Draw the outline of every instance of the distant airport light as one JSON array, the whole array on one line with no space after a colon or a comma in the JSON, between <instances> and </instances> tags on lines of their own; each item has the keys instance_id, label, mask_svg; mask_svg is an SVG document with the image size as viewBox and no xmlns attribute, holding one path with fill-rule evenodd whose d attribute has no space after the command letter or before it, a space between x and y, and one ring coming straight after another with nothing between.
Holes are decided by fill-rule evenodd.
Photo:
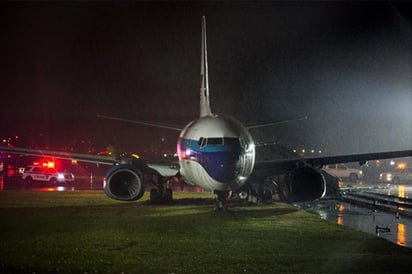
<instances>
[{"instance_id":1,"label":"distant airport light","mask_svg":"<svg viewBox=\"0 0 412 274\"><path fill-rule=\"evenodd\" d=\"M110 150L103 150L105 151L101 151L96 154L100 155L108 156L112 155L112 152Z\"/></svg>"},{"instance_id":2,"label":"distant airport light","mask_svg":"<svg viewBox=\"0 0 412 274\"><path fill-rule=\"evenodd\" d=\"M395 161L393 160L391 160L390 163L391 166L394 166L395 165Z\"/></svg>"},{"instance_id":3,"label":"distant airport light","mask_svg":"<svg viewBox=\"0 0 412 274\"><path fill-rule=\"evenodd\" d=\"M398 197L403 198L408 198L406 194L405 196L406 191L405 193L405 185L399 185L398 188Z\"/></svg>"},{"instance_id":4,"label":"distant airport light","mask_svg":"<svg viewBox=\"0 0 412 274\"><path fill-rule=\"evenodd\" d=\"M405 234L406 230L405 225L401 223L398 223L398 231L397 240L397 244L401 246L406 246L406 238Z\"/></svg>"},{"instance_id":5,"label":"distant airport light","mask_svg":"<svg viewBox=\"0 0 412 274\"><path fill-rule=\"evenodd\" d=\"M398 164L397 168L400 169L405 169L406 167L406 163L402 162Z\"/></svg>"}]
</instances>

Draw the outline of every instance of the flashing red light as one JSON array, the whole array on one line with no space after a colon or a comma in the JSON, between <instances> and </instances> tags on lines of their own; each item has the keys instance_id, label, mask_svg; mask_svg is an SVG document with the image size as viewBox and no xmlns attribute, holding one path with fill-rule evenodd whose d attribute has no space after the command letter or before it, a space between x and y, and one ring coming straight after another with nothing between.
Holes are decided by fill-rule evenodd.
<instances>
[{"instance_id":1,"label":"flashing red light","mask_svg":"<svg viewBox=\"0 0 412 274\"><path fill-rule=\"evenodd\" d=\"M41 164L42 167L47 168L55 168L55 162L51 161L45 161L41 163ZM33 165L38 166L40 165L40 163L38 162L33 162Z\"/></svg>"},{"instance_id":2,"label":"flashing red light","mask_svg":"<svg viewBox=\"0 0 412 274\"><path fill-rule=\"evenodd\" d=\"M48 168L54 168L55 167L55 163L53 162L49 162L51 161L48 162L43 164L43 166L47 167Z\"/></svg>"}]
</instances>

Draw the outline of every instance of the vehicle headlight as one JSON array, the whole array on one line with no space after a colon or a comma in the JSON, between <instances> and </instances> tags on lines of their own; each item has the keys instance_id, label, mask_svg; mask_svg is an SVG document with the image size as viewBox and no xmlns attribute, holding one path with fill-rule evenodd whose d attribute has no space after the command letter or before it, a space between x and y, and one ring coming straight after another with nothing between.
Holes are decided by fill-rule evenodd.
<instances>
[{"instance_id":1,"label":"vehicle headlight","mask_svg":"<svg viewBox=\"0 0 412 274\"><path fill-rule=\"evenodd\" d=\"M60 180L64 179L64 174L59 174L58 173L57 178Z\"/></svg>"},{"instance_id":2,"label":"vehicle headlight","mask_svg":"<svg viewBox=\"0 0 412 274\"><path fill-rule=\"evenodd\" d=\"M386 180L390 181L391 179L392 181L392 174L388 173L387 175L386 173Z\"/></svg>"}]
</instances>

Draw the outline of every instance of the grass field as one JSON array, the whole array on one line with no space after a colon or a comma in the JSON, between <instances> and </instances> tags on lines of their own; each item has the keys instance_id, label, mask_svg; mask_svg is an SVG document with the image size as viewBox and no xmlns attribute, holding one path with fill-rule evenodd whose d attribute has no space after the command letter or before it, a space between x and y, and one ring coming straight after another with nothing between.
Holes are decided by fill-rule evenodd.
<instances>
[{"instance_id":1,"label":"grass field","mask_svg":"<svg viewBox=\"0 0 412 274\"><path fill-rule=\"evenodd\" d=\"M210 194L204 193L175 193L176 202L172 205L149 205L146 194L143 201L127 203L110 200L101 192L16 192L0 192L0 272L83 273L237 273L310 272L347 272L377 273L412 272L412 250L398 246L383 239L322 220L318 217L285 204L277 204L264 206L230 205L228 212L214 212Z\"/></svg>"}]
</instances>

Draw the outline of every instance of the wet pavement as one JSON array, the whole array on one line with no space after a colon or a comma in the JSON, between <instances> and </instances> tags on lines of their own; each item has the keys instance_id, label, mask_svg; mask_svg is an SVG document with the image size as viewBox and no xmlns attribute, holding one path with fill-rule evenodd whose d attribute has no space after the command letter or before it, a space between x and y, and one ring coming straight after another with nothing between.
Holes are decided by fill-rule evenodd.
<instances>
[{"instance_id":1,"label":"wet pavement","mask_svg":"<svg viewBox=\"0 0 412 274\"><path fill-rule=\"evenodd\" d=\"M344 198L349 193L356 193L357 198L350 203L346 202L347 199L338 200L330 199L326 199L317 203L308 204L303 207L307 210L318 214L321 218L340 225L343 225L381 237L391 241L401 246L412 248L412 219L402 208L386 204L387 200L391 201L400 200L397 198L405 198L408 200L412 193L412 185L398 185L394 186L388 185L359 185L351 188L342 188L342 197ZM362 199L362 195L368 197L376 195L377 199ZM406 202L401 199L402 204Z\"/></svg>"}]
</instances>

